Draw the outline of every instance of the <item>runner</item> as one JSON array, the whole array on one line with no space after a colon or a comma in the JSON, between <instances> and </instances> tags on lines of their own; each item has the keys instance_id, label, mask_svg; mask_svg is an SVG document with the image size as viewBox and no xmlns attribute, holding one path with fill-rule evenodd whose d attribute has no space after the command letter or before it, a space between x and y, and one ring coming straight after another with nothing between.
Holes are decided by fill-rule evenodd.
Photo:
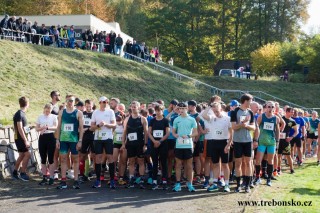
<instances>
[{"instance_id":1,"label":"runner","mask_svg":"<svg viewBox=\"0 0 320 213\"><path fill-rule=\"evenodd\" d=\"M209 126L208 124L205 131L207 135L207 158L211 158L211 162L213 163L213 176L214 174L213 184L206 190L211 192L218 189L218 180L220 172L220 160L223 172L225 179L224 192L230 192L229 181L230 170L228 164L230 147L232 142L233 131L231 127L230 117L228 115L221 113L221 104L216 102L215 102L210 105L215 115L208 115L210 108L209 106L203 113L202 116L208 122ZM208 182L209 178L208 166L205 174L206 182ZM208 137L210 138L208 141Z\"/></svg>"},{"instance_id":2,"label":"runner","mask_svg":"<svg viewBox=\"0 0 320 213\"><path fill-rule=\"evenodd\" d=\"M167 174L168 170L167 166L168 150L168 144L167 139L170 134L169 123L168 119L164 118L163 114L164 106L160 105L155 107L156 117L151 120L149 124L148 133L149 137L152 142L151 149L151 154L153 165L152 180L153 178L152 190L158 189L157 177L158 171L158 161L160 160L162 172L162 181L163 189L167 191L167 180L168 176Z\"/></svg>"},{"instance_id":3,"label":"runner","mask_svg":"<svg viewBox=\"0 0 320 213\"><path fill-rule=\"evenodd\" d=\"M19 100L20 110L18 110L15 114L13 118L14 128L14 136L15 142L19 155L19 156L16 161L13 173L13 178L18 179L20 179L24 181L29 181L29 177L26 173L27 166L31 155L30 154L29 150L30 146L30 142L28 141L27 136L29 134L30 130L27 120L26 116L26 112L29 106L29 99L25 97L20 97ZM20 174L18 173L19 169L20 168ZM20 167L21 162L22 163L21 168Z\"/></svg>"},{"instance_id":4,"label":"runner","mask_svg":"<svg viewBox=\"0 0 320 213\"><path fill-rule=\"evenodd\" d=\"M308 111L302 111L301 116L299 113L299 116L303 118L305 122L305 135L303 135L302 140L302 151L303 157L302 155L303 160L305 159L306 155L306 146L307 140L308 130L310 126L309 120L309 116Z\"/></svg>"},{"instance_id":5,"label":"runner","mask_svg":"<svg viewBox=\"0 0 320 213\"><path fill-rule=\"evenodd\" d=\"M298 110L299 109L295 108L293 110L293 115L292 117L295 121L297 125L298 133L299 134L290 141L291 149L291 155L292 159L295 159L295 153L296 151L298 156L297 158L297 162L299 166L302 165L302 147L301 149L302 143L302 136L306 135L305 134L305 123L304 119L299 116L298 115Z\"/></svg>"},{"instance_id":6,"label":"runner","mask_svg":"<svg viewBox=\"0 0 320 213\"><path fill-rule=\"evenodd\" d=\"M267 174L268 176L267 181L267 185L271 187L271 180L272 174L274 170L274 155L276 151L276 146L279 141L280 130L279 127L280 119L276 116L274 114L275 105L273 101L266 102L266 108L267 108L266 112L259 116L257 120L258 125L260 130L259 140L259 144L257 150L256 161L255 165L256 171L256 178L254 182L256 185L261 183L260 174L261 167L261 163L266 151L268 165L267 166Z\"/></svg>"},{"instance_id":7,"label":"runner","mask_svg":"<svg viewBox=\"0 0 320 213\"><path fill-rule=\"evenodd\" d=\"M120 104L120 100L117 98L111 98L110 101L110 108L114 111L115 115L115 117L116 117L121 114L123 113L120 111L119 112L118 105Z\"/></svg>"},{"instance_id":8,"label":"runner","mask_svg":"<svg viewBox=\"0 0 320 213\"><path fill-rule=\"evenodd\" d=\"M127 154L129 162L129 182L127 188L134 188L134 176L136 158L139 165L139 173L141 180L139 184L142 189L144 188L143 184L145 171L144 156L143 154L147 144L148 140L148 130L147 121L144 117L139 114L140 103L136 101L133 101L130 106L132 113L130 116L125 119L124 124L124 129L122 139L122 145L121 150L127 149Z\"/></svg>"},{"instance_id":9,"label":"runner","mask_svg":"<svg viewBox=\"0 0 320 213\"><path fill-rule=\"evenodd\" d=\"M101 180L100 180L102 164L106 164L106 161L103 161L103 153L105 152L109 164L108 164L110 176L110 188L115 190L115 183L114 179L115 173L115 165L113 157L113 130L116 126L116 121L114 112L108 106L109 100L105 96L99 98L99 109L95 110L92 115L91 122L91 130L95 130L94 139L95 165L96 181L92 187L97 188L101 187Z\"/></svg>"},{"instance_id":10,"label":"runner","mask_svg":"<svg viewBox=\"0 0 320 213\"><path fill-rule=\"evenodd\" d=\"M306 143L308 153L307 156L307 157L311 157L311 148L313 141L317 140L318 138L318 131L320 128L320 120L318 118L318 113L315 111L313 111L310 118L309 119L309 132L307 136L307 145Z\"/></svg>"},{"instance_id":11,"label":"runner","mask_svg":"<svg viewBox=\"0 0 320 213\"><path fill-rule=\"evenodd\" d=\"M241 170L242 162L242 157L244 157L245 169L244 178L245 188L245 192L250 193L250 186L249 188L250 181L250 175L252 174L251 167L251 161L253 145L252 142L252 137L249 131L254 131L255 129L254 116L252 112L249 108L253 98L250 94L243 94L240 99L241 105L231 112L231 116L232 128L234 130L234 134L233 138L234 142L233 145L234 149L235 165L236 178L237 182L237 187L234 192L241 192L240 181L242 174L242 168Z\"/></svg>"},{"instance_id":12,"label":"runner","mask_svg":"<svg viewBox=\"0 0 320 213\"><path fill-rule=\"evenodd\" d=\"M57 116L52 114L50 114L52 110L52 105L47 103L44 107L44 111L42 115L39 116L37 121L36 124L36 131L38 131L40 135L39 138L39 146L38 144L41 161L41 169L43 177L43 179L39 184L39 185L43 185L47 184L52 185L54 184L54 172L55 168L54 163L54 155L56 147L56 143L54 135L55 130L56 131L58 123ZM49 173L50 175L49 182L48 184L47 169L47 160L48 158L49 168Z\"/></svg>"},{"instance_id":13,"label":"runner","mask_svg":"<svg viewBox=\"0 0 320 213\"><path fill-rule=\"evenodd\" d=\"M286 110L285 116L282 117L286 124L284 130L280 134L280 140L278 150L278 166L277 170L280 175L281 173L281 169L282 155L285 155L287 159L290 169L290 173L292 174L294 173L293 164L291 156L290 141L295 137L298 135L298 129L296 123L291 117L293 113L293 109L291 107L287 107ZM291 128L292 129L294 129L294 133L290 135Z\"/></svg>"},{"instance_id":14,"label":"runner","mask_svg":"<svg viewBox=\"0 0 320 213\"><path fill-rule=\"evenodd\" d=\"M83 140L79 155L80 161L79 165L80 164L79 168L80 172L80 178L79 178L81 182L90 180L88 178L88 177L89 170L88 165L90 163L85 161L89 161L88 154L91 153L91 157L94 159L95 158L94 153L94 148L93 144L94 138L94 133L95 132L90 129L91 125L91 120L93 112L93 101L89 100L85 100L85 110L83 113L83 129L84 133L83 136Z\"/></svg>"},{"instance_id":15,"label":"runner","mask_svg":"<svg viewBox=\"0 0 320 213\"><path fill-rule=\"evenodd\" d=\"M58 125L56 133L56 147L60 150L61 176L62 176L60 185L56 189L66 189L67 187L66 181L67 161L67 156L69 152L71 152L74 171L74 180L73 189L79 189L80 187L78 179L79 167L79 161L78 150L82 147L83 127L83 115L81 111L77 110L74 106L75 96L71 95L66 95L66 101L67 105L65 109L59 112L58 119Z\"/></svg>"},{"instance_id":16,"label":"runner","mask_svg":"<svg viewBox=\"0 0 320 213\"><path fill-rule=\"evenodd\" d=\"M200 183L201 183L201 177L200 179L201 171L201 162L200 158L201 142L199 141L201 129L200 120L199 114L196 110L197 104L197 102L193 100L189 101L188 102L188 110L189 116L193 117L196 120L198 132L198 136L194 138L193 142L194 142L193 158L194 162L194 169L196 174L194 180L195 182Z\"/></svg>"},{"instance_id":17,"label":"runner","mask_svg":"<svg viewBox=\"0 0 320 213\"><path fill-rule=\"evenodd\" d=\"M126 181L124 180L124 176L127 165L127 149L121 150L120 149L122 145L122 139L124 128L123 123L124 117L119 114L120 115L116 116L116 127L114 131L114 143L113 154L114 162L118 162L119 176L118 184L121 185L126 185Z\"/></svg>"},{"instance_id":18,"label":"runner","mask_svg":"<svg viewBox=\"0 0 320 213\"><path fill-rule=\"evenodd\" d=\"M172 134L176 138L175 157L176 183L173 189L176 192L181 191L181 186L180 182L181 178L181 169L183 164L186 171L187 177L188 183L187 181L188 192L195 192L195 189L192 184L193 177L193 170L192 166L193 158L193 138L198 136L196 120L188 115L187 112L188 107L186 103L181 102L177 105L179 108L180 116L174 120Z\"/></svg>"}]
</instances>

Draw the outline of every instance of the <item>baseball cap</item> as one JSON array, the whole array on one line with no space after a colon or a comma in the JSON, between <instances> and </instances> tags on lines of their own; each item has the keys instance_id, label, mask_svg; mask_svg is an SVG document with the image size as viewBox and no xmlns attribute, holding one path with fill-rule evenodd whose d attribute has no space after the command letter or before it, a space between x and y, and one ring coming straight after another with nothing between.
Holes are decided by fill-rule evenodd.
<instances>
[{"instance_id":1,"label":"baseball cap","mask_svg":"<svg viewBox=\"0 0 320 213\"><path fill-rule=\"evenodd\" d=\"M190 100L189 102L188 100L188 105L193 106L197 106L197 102L194 100Z\"/></svg>"},{"instance_id":2,"label":"baseball cap","mask_svg":"<svg viewBox=\"0 0 320 213\"><path fill-rule=\"evenodd\" d=\"M238 106L240 105L238 101L236 100L232 100L230 104L231 107Z\"/></svg>"},{"instance_id":3,"label":"baseball cap","mask_svg":"<svg viewBox=\"0 0 320 213\"><path fill-rule=\"evenodd\" d=\"M183 102L180 102L176 105L179 107L187 107L188 106L187 103Z\"/></svg>"},{"instance_id":4,"label":"baseball cap","mask_svg":"<svg viewBox=\"0 0 320 213\"><path fill-rule=\"evenodd\" d=\"M170 104L172 104L176 106L178 103L179 102L175 99L171 101Z\"/></svg>"},{"instance_id":5,"label":"baseball cap","mask_svg":"<svg viewBox=\"0 0 320 213\"><path fill-rule=\"evenodd\" d=\"M107 97L103 96L99 98L99 102L108 101L109 101Z\"/></svg>"},{"instance_id":6,"label":"baseball cap","mask_svg":"<svg viewBox=\"0 0 320 213\"><path fill-rule=\"evenodd\" d=\"M84 105L85 104L81 101L77 101L79 102L74 106L79 107L83 107Z\"/></svg>"}]
</instances>

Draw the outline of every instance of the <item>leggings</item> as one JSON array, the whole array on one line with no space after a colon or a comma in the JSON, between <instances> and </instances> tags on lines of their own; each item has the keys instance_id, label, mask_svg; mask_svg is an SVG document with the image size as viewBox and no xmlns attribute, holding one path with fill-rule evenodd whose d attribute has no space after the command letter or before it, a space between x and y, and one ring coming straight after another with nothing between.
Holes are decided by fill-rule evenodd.
<instances>
[{"instance_id":1,"label":"leggings","mask_svg":"<svg viewBox=\"0 0 320 213\"><path fill-rule=\"evenodd\" d=\"M158 148L154 148L153 144L151 150L151 154L153 165L153 171L152 176L153 180L157 180L158 168L158 162L160 158L160 161L162 169L162 178L167 179L168 173L167 156L168 158L168 142L164 140Z\"/></svg>"},{"instance_id":2,"label":"leggings","mask_svg":"<svg viewBox=\"0 0 320 213\"><path fill-rule=\"evenodd\" d=\"M46 134L40 135L39 140L39 149L41 160L41 164L46 164L47 160L47 156L49 164L53 164L54 160L54 154L56 146L56 141L53 133L50 133Z\"/></svg>"}]
</instances>

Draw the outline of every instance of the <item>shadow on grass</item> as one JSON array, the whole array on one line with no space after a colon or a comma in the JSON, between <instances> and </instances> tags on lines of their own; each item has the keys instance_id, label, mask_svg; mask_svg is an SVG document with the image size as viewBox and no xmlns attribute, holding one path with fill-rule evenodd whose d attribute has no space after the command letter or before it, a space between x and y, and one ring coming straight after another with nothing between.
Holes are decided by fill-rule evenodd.
<instances>
[{"instance_id":1,"label":"shadow on grass","mask_svg":"<svg viewBox=\"0 0 320 213\"><path fill-rule=\"evenodd\" d=\"M307 188L293 188L295 189L291 190L291 193L294 193L302 195L318 196L320 195L320 189L316 190L317 189Z\"/></svg>"}]
</instances>

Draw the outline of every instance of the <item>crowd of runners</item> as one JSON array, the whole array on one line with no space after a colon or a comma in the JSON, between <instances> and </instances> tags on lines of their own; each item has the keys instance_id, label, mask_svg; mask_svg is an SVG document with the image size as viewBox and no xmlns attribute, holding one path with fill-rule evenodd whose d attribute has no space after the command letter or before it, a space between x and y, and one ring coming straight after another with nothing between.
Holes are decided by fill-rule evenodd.
<instances>
[{"instance_id":1,"label":"crowd of runners","mask_svg":"<svg viewBox=\"0 0 320 213\"><path fill-rule=\"evenodd\" d=\"M212 96L207 103L198 103L194 100L183 102L174 99L167 105L161 100L146 104L133 101L127 107L117 98L100 97L96 104L90 99L83 101L73 95L65 95L65 103L60 104L61 98L59 91L52 91L51 102L46 104L36 123L36 129L39 133L39 150L41 158L41 167L43 178L39 185L54 185L55 181L61 180L56 189L68 189L67 179L73 179L73 189L79 189L82 182L92 181L92 188L98 188L103 185L112 189L124 187L129 188L135 187L179 191L185 182L188 191L193 192L200 186L210 192L221 190L225 192L231 192L230 184L235 183L234 191L249 193L251 188L262 183L263 178L268 186L283 172L282 167L286 164L290 168L289 173L294 174L294 164L301 167L305 158L317 156L318 165L320 158L318 140L318 131L320 124L317 112L309 112L287 106L281 108L277 102L269 101L261 105L253 100L251 94L243 94L239 101L233 100L226 105L219 96ZM30 102L25 96L19 99L20 108L14 116L15 141L19 154L13 174L14 178L29 181L29 176L25 173L30 156L30 143L26 136L30 129L25 115Z\"/></svg>"}]
</instances>

